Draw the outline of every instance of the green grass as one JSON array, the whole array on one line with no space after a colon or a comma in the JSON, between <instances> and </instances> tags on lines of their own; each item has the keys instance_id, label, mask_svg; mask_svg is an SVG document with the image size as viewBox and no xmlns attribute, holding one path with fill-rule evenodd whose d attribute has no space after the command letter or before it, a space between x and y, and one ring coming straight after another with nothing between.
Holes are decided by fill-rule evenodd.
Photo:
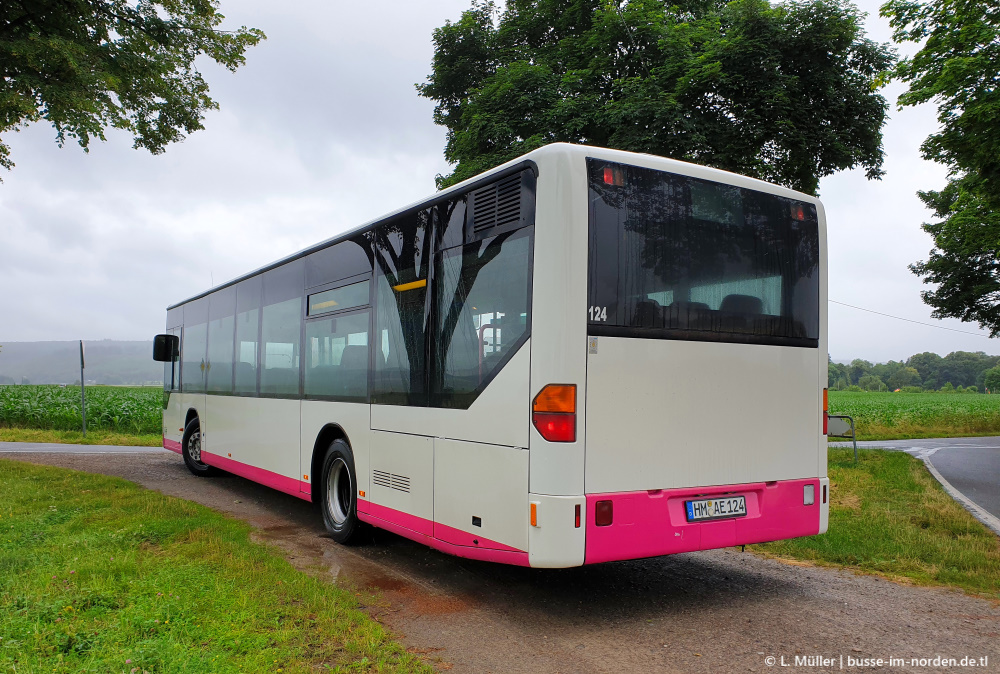
<instances>
[{"instance_id":1,"label":"green grass","mask_svg":"<svg viewBox=\"0 0 1000 674\"><path fill-rule=\"evenodd\" d=\"M954 437L984 435L1000 435L1000 395L925 393L893 393L829 391L829 414L851 415L854 419L859 440L875 440L932 437Z\"/></svg>"},{"instance_id":2,"label":"green grass","mask_svg":"<svg viewBox=\"0 0 1000 674\"><path fill-rule=\"evenodd\" d=\"M105 430L134 435L160 435L162 431L162 410L163 390L158 387L124 387L88 386L86 390L87 430ZM74 431L82 429L80 404L81 400L80 387L64 387L52 385L31 386L0 386L0 427Z\"/></svg>"},{"instance_id":3,"label":"green grass","mask_svg":"<svg viewBox=\"0 0 1000 674\"><path fill-rule=\"evenodd\" d=\"M80 430L68 431L0 427L0 442L61 443L93 445L139 446L162 447L162 434L147 434L139 435L102 430L89 429L85 439Z\"/></svg>"},{"instance_id":4,"label":"green grass","mask_svg":"<svg viewBox=\"0 0 1000 674\"><path fill-rule=\"evenodd\" d=\"M199 672L429 671L360 610L353 594L300 573L268 548L249 541L250 527L189 502L167 497L119 479L0 460L0 629L0 672Z\"/></svg>"},{"instance_id":5,"label":"green grass","mask_svg":"<svg viewBox=\"0 0 1000 674\"><path fill-rule=\"evenodd\" d=\"M879 450L860 450L858 464L853 463L853 450L830 448L829 471L831 486L829 530L823 535L752 546L753 550L775 557L805 561L822 565L840 565L863 573L876 574L907 583L956 587L972 594L1000 600L1000 539L948 496L919 460L905 453Z\"/></svg>"}]
</instances>

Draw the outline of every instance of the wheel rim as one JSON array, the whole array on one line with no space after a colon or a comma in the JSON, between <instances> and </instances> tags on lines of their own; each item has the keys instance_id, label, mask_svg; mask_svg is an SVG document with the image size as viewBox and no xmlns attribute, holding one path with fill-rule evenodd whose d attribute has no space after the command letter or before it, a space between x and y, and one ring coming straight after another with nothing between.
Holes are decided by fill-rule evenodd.
<instances>
[{"instance_id":1,"label":"wheel rim","mask_svg":"<svg viewBox=\"0 0 1000 674\"><path fill-rule=\"evenodd\" d=\"M202 465L206 465L201 462L201 452L200 431L195 431L189 436L187 444L188 455L195 464Z\"/></svg>"},{"instance_id":2,"label":"wheel rim","mask_svg":"<svg viewBox=\"0 0 1000 674\"><path fill-rule=\"evenodd\" d=\"M327 508L332 521L338 526L344 524L347 520L351 511L351 506L353 495L353 489L349 469L343 459L338 457L333 462L327 482Z\"/></svg>"}]
</instances>

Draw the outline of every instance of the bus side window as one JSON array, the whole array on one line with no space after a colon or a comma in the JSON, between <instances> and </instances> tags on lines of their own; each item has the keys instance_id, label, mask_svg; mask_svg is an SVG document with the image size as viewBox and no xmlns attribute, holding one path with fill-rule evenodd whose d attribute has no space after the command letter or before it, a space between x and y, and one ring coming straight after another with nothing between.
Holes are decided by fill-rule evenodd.
<instances>
[{"instance_id":1,"label":"bus side window","mask_svg":"<svg viewBox=\"0 0 1000 674\"><path fill-rule=\"evenodd\" d=\"M208 354L207 389L211 393L231 393L233 385L233 352L234 318L236 298L236 288L231 287L213 293L209 298Z\"/></svg>"},{"instance_id":2,"label":"bus side window","mask_svg":"<svg viewBox=\"0 0 1000 674\"><path fill-rule=\"evenodd\" d=\"M269 271L264 276L264 299L261 317L261 353L260 394L297 396L299 392L300 355L299 350L300 329L302 318L303 268L301 261L296 261Z\"/></svg>"},{"instance_id":3,"label":"bus side window","mask_svg":"<svg viewBox=\"0 0 1000 674\"><path fill-rule=\"evenodd\" d=\"M208 305L207 300L201 298L184 306L184 326L182 334L181 357L181 384L183 392L205 392L206 361L207 355L207 333Z\"/></svg>"},{"instance_id":4,"label":"bus side window","mask_svg":"<svg viewBox=\"0 0 1000 674\"><path fill-rule=\"evenodd\" d=\"M467 406L519 345L528 332L531 230L527 228L445 251L441 255L436 296L438 324L435 339L435 358L436 388L444 406Z\"/></svg>"},{"instance_id":5,"label":"bus side window","mask_svg":"<svg viewBox=\"0 0 1000 674\"><path fill-rule=\"evenodd\" d=\"M306 345L305 396L310 397L326 397L335 399L364 402L368 398L368 343L369 311L364 311L339 315L326 319L309 321L306 326Z\"/></svg>"},{"instance_id":6,"label":"bus side window","mask_svg":"<svg viewBox=\"0 0 1000 674\"><path fill-rule=\"evenodd\" d=\"M259 319L261 295L261 277L254 277L240 283L237 288L236 320L234 350L235 371L234 376L236 394L253 395L257 393L257 375Z\"/></svg>"}]
</instances>

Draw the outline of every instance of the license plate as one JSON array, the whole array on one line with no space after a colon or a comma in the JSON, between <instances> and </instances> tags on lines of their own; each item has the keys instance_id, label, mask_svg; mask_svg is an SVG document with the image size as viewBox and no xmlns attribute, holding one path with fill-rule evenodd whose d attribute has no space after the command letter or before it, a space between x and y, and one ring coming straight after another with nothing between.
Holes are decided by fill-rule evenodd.
<instances>
[{"instance_id":1,"label":"license plate","mask_svg":"<svg viewBox=\"0 0 1000 674\"><path fill-rule=\"evenodd\" d=\"M741 496L733 496L687 501L685 503L688 521L698 521L731 518L747 516L745 497Z\"/></svg>"}]
</instances>

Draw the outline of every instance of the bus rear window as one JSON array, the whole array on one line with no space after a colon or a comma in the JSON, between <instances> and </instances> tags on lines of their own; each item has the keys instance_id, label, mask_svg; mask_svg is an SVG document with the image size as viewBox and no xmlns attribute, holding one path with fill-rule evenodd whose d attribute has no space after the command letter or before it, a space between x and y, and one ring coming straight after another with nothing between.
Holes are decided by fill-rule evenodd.
<instances>
[{"instance_id":1,"label":"bus rear window","mask_svg":"<svg viewBox=\"0 0 1000 674\"><path fill-rule=\"evenodd\" d=\"M589 189L589 334L598 335L751 343L817 347L819 334L819 238L816 208L814 204L729 185L649 169L588 159Z\"/></svg>"}]
</instances>

